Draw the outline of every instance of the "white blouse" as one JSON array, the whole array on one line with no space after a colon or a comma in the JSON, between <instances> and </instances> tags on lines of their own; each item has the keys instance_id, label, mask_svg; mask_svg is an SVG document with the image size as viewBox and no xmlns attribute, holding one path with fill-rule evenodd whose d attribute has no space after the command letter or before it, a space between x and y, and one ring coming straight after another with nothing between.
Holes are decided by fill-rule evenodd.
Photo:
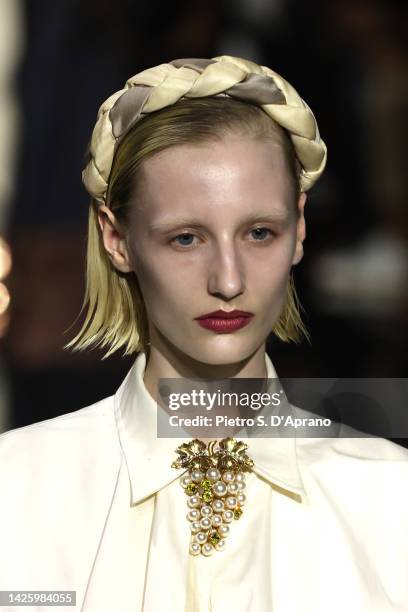
<instances>
[{"instance_id":1,"label":"white blouse","mask_svg":"<svg viewBox=\"0 0 408 612\"><path fill-rule=\"evenodd\" d=\"M408 610L408 452L390 441L373 438L296 438L248 439L248 452L256 465L247 478L245 510L240 519L232 523L225 550L215 551L211 557L189 555L190 530L186 516L186 496L180 484L181 472L171 468L176 448L184 439L157 439L156 403L146 390L143 379L147 356L141 353L116 395L114 407L123 459L116 490L93 566L82 609L86 611L145 612L324 612L402 612ZM270 359L266 356L268 378L277 376Z\"/></svg>"}]
</instances>

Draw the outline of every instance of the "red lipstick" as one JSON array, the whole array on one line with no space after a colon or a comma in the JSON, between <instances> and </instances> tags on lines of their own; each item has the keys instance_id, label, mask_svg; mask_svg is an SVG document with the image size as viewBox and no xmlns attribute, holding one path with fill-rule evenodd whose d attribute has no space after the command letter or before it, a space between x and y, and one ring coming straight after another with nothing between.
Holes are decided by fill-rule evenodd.
<instances>
[{"instance_id":1,"label":"red lipstick","mask_svg":"<svg viewBox=\"0 0 408 612\"><path fill-rule=\"evenodd\" d=\"M220 333L229 333L248 325L254 315L253 313L237 310L230 311L218 310L208 313L196 318L199 325L207 329Z\"/></svg>"}]
</instances>

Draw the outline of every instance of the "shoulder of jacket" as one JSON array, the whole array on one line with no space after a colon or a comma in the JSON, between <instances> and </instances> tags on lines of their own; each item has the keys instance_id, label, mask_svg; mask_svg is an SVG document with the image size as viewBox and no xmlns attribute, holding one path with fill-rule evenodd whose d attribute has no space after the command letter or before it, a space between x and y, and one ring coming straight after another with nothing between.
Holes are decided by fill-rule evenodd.
<instances>
[{"instance_id":1,"label":"shoulder of jacket","mask_svg":"<svg viewBox=\"0 0 408 612\"><path fill-rule=\"evenodd\" d=\"M112 396L101 401L76 411L7 432L0 436L0 487L3 503L0 509L0 537L5 553L5 564L0 563L0 582L10 581L18 579L32 585L50 574L52 580L67 580L66 575L72 575L72 581L81 580L89 574L113 497L123 461L114 415L114 402Z\"/></svg>"},{"instance_id":2,"label":"shoulder of jacket","mask_svg":"<svg viewBox=\"0 0 408 612\"><path fill-rule=\"evenodd\" d=\"M342 456L357 460L396 461L408 462L408 449L390 440L367 434L343 423L333 421L323 437L314 436L307 428L297 431L297 437L296 441L298 453L306 460L314 460L319 459L326 460ZM296 414L302 418L309 418L318 416L294 406Z\"/></svg>"},{"instance_id":3,"label":"shoulder of jacket","mask_svg":"<svg viewBox=\"0 0 408 612\"><path fill-rule=\"evenodd\" d=\"M72 412L26 426L8 431L0 435L0 463L3 467L8 465L12 469L17 469L19 465L27 465L28 463L32 466L52 462L64 457L82 457L90 454L92 448L97 449L114 444L117 439L117 432L114 413L114 395L93 404Z\"/></svg>"},{"instance_id":4,"label":"shoulder of jacket","mask_svg":"<svg viewBox=\"0 0 408 612\"><path fill-rule=\"evenodd\" d=\"M392 461L405 463L408 469L408 449L394 442L387 439L373 436L366 436L347 426L340 425L337 437L313 438L297 438L296 442L298 453L306 462L310 461L321 460L326 461L331 459L336 460L342 457L357 461L379 461L388 462ZM357 434L362 435L359 438Z\"/></svg>"}]
</instances>

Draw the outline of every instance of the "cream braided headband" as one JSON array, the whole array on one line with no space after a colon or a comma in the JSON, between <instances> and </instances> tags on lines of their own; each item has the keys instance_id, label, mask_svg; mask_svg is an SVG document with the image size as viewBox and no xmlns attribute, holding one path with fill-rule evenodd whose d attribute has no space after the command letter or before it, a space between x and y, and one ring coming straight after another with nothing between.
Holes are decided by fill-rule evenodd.
<instances>
[{"instance_id":1,"label":"cream braided headband","mask_svg":"<svg viewBox=\"0 0 408 612\"><path fill-rule=\"evenodd\" d=\"M258 105L273 119L288 131L302 167L301 180L301 189L305 191L311 188L323 171L326 161L327 151L318 129L313 113L291 85L275 72L268 68L246 60L230 56L221 56L210 59L181 59L147 69L129 79L123 89L110 96L100 107L90 146L90 159L82 174L84 185L91 196L101 203L105 201L114 155L120 141L134 124L145 115L176 103L180 98L198 98L222 94Z\"/></svg>"}]
</instances>

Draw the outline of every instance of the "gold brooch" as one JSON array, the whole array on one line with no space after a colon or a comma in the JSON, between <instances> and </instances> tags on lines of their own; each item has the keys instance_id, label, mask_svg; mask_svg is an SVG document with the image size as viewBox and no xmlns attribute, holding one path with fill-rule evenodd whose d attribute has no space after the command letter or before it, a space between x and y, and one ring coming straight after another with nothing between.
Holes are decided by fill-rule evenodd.
<instances>
[{"instance_id":1,"label":"gold brooch","mask_svg":"<svg viewBox=\"0 0 408 612\"><path fill-rule=\"evenodd\" d=\"M176 451L180 457L171 464L174 469L188 469L188 473L181 478L181 484L187 496L187 505L189 509L187 516L190 525L191 533L190 554L210 556L214 550L222 551L225 547L225 538L229 535L231 521L239 519L242 515L246 497L244 493L246 473L252 470L253 462L245 452L248 447L244 442L229 438L225 438L219 442L211 441L208 445L197 439L179 446Z\"/></svg>"}]
</instances>

